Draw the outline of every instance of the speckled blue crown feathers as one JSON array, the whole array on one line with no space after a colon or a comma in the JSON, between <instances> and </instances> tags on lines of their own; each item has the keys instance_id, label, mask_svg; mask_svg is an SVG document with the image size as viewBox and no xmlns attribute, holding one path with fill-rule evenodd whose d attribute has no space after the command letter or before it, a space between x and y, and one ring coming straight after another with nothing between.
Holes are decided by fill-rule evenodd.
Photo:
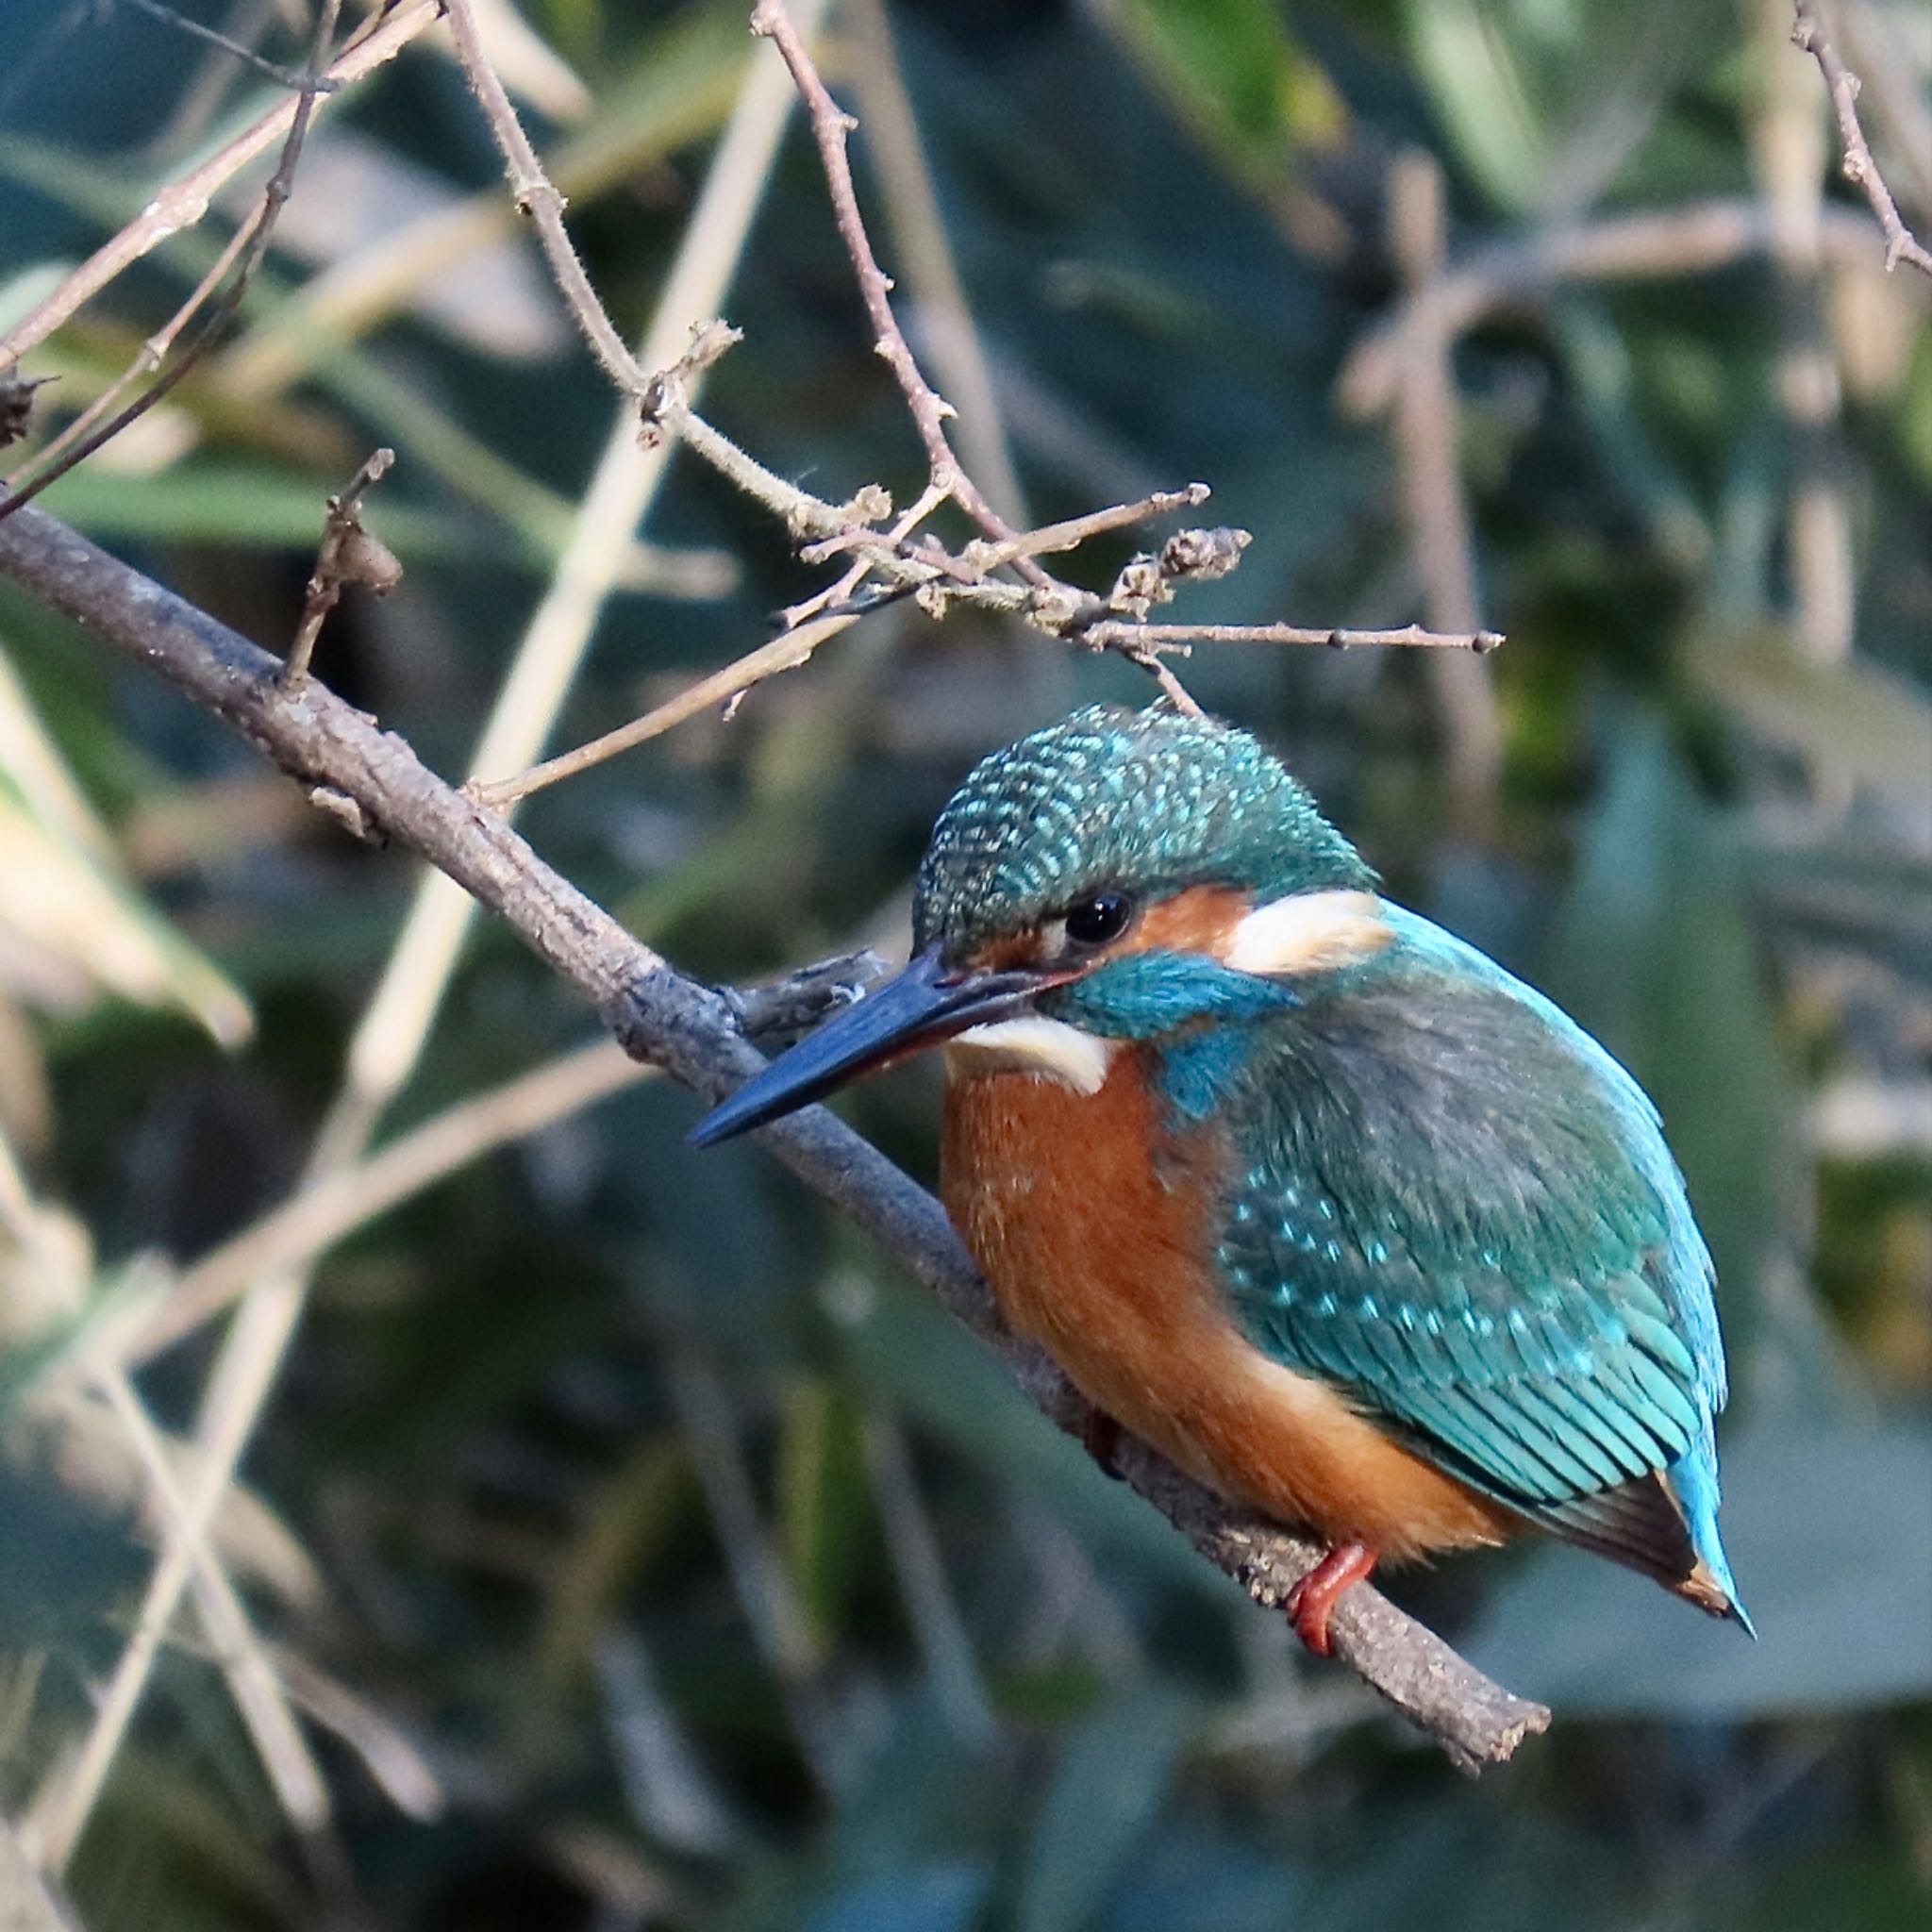
<instances>
[{"instance_id":1,"label":"speckled blue crown feathers","mask_svg":"<svg viewBox=\"0 0 1932 1932\"><path fill-rule=\"evenodd\" d=\"M1087 708L981 760L942 810L920 870L914 902L915 942L922 949L938 940L950 949L1034 924L1094 891L1127 884L1141 894L1198 884L1225 884L1265 898L1323 887L1373 887L1374 875L1345 839L1323 818L1309 794L1253 736L1211 719L1187 716L1162 704L1139 712L1112 705Z\"/></svg>"}]
</instances>

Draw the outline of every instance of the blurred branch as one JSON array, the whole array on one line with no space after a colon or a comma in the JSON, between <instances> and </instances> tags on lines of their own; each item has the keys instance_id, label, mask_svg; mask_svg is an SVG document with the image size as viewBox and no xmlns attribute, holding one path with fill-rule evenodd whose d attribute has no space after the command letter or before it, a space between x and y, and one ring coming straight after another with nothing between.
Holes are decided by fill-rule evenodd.
<instances>
[{"instance_id":1,"label":"blurred branch","mask_svg":"<svg viewBox=\"0 0 1932 1932\"><path fill-rule=\"evenodd\" d=\"M483 731L478 764L526 763L550 729L664 470L664 452L640 446L633 406L624 406L583 498L548 590L532 619ZM433 872L422 884L350 1047L343 1082L311 1149L304 1180L327 1174L358 1157L381 1114L416 1066L448 985L474 909L473 899ZM640 358L647 368L674 360L691 314L710 313L721 300L765 186L791 98L782 75L748 75L662 290ZM186 1499L190 1522L204 1524L217 1509L257 1424L303 1316L308 1285L305 1272L291 1268L253 1280L217 1355L195 1421L201 1461ZM165 1627L192 1576L180 1544L165 1551L150 1579L139 1616ZM317 688L304 679L289 691L292 704ZM314 795L361 802L323 785ZM136 1698L146 1677L144 1666L132 1680Z\"/></svg>"},{"instance_id":2,"label":"blurred branch","mask_svg":"<svg viewBox=\"0 0 1932 1932\"><path fill-rule=\"evenodd\" d=\"M1796 0L1792 42L1816 59L1827 86L1842 145L1841 170L1845 177L1861 191L1878 221L1885 239L1885 265L1889 272L1904 261L1932 276L1932 255L1907 228L1872 154L1859 120L1857 104L1861 85L1857 77L1848 71L1825 31L1813 0Z\"/></svg>"},{"instance_id":3,"label":"blurred branch","mask_svg":"<svg viewBox=\"0 0 1932 1932\"><path fill-rule=\"evenodd\" d=\"M683 977L537 858L507 824L428 773L407 744L310 680L286 686L276 659L42 514L26 509L0 527L0 575L85 626L228 724L299 782L353 798L366 822L425 858L476 903L497 913L554 972L599 1011L625 1048L708 1097L721 1097L762 1065L723 998ZM766 1146L891 1252L999 1355L1030 1398L1060 1426L1078 1432L1091 1411L1043 1356L1008 1335L937 1201L823 1109L813 1108L763 1131ZM1357 1588L1336 1611L1336 1651L1466 1771L1507 1758L1526 1735L1547 1726L1549 1712L1493 1685L1441 1641L1366 1588ZM1263 1604L1274 1605L1322 1554L1317 1546L1230 1507L1138 1442L1124 1441L1117 1460L1123 1474L1206 1555Z\"/></svg>"},{"instance_id":4,"label":"blurred branch","mask_svg":"<svg viewBox=\"0 0 1932 1932\"><path fill-rule=\"evenodd\" d=\"M125 1361L144 1363L230 1307L257 1278L308 1264L357 1229L498 1147L527 1138L650 1075L608 1041L598 1041L458 1103L359 1161L314 1178L285 1201L206 1254L174 1281L159 1307L145 1312L108 1344Z\"/></svg>"},{"instance_id":5,"label":"blurred branch","mask_svg":"<svg viewBox=\"0 0 1932 1932\"><path fill-rule=\"evenodd\" d=\"M1639 279L1707 273L1770 251L1774 244L1774 219L1759 199L1712 199L1664 212L1646 211L1542 230L1477 248L1407 294L1394 310L1366 332L1350 351L1336 386L1342 413L1358 420L1379 416L1394 403L1406 360L1437 334L1450 343L1492 314L1524 304L1569 281ZM1849 210L1826 208L1822 213L1821 244L1826 256L1837 260L1860 259L1869 248L1870 226Z\"/></svg>"},{"instance_id":6,"label":"blurred branch","mask_svg":"<svg viewBox=\"0 0 1932 1932\"><path fill-rule=\"evenodd\" d=\"M319 1879L333 1884L346 1869L326 1787L234 1583L224 1567L209 1523L192 1514L159 1433L121 1362L98 1335L86 1335L76 1350L78 1369L96 1391L131 1448L140 1478L154 1506L155 1534L189 1569L208 1638L283 1811ZM63 1870L123 1743L147 1668L170 1632L165 1623L139 1627L101 1699L89 1735L77 1757L48 1774L25 1833L28 1847L50 1872ZM62 1240L59 1217L35 1201L5 1136L0 1134L0 1228L35 1265L38 1306L57 1319L72 1319L84 1305L90 1260L87 1242Z\"/></svg>"},{"instance_id":7,"label":"blurred branch","mask_svg":"<svg viewBox=\"0 0 1932 1932\"><path fill-rule=\"evenodd\" d=\"M1392 433L1412 556L1429 624L1446 632L1474 634L1480 622L1472 520L1460 468L1460 406L1448 331L1436 329L1412 336L1392 414ZM1480 830L1493 803L1502 762L1502 727L1492 687L1481 669L1466 658L1432 657L1426 666L1445 737L1445 764L1450 798L1465 832ZM1392 249L1405 284L1412 292L1424 287L1443 271L1447 243L1442 174L1435 157L1413 147L1396 156L1388 178Z\"/></svg>"},{"instance_id":8,"label":"blurred branch","mask_svg":"<svg viewBox=\"0 0 1932 1932\"><path fill-rule=\"evenodd\" d=\"M128 1364L145 1363L230 1307L257 1278L306 1265L363 1225L493 1150L528 1138L652 1075L658 1070L635 1061L609 1041L599 1041L458 1102L359 1160L316 1178L207 1254L175 1278L160 1305L130 1320L104 1343L107 1352ZM875 956L858 953L809 966L773 985L723 991L746 1039L778 1041L804 1030L832 1008L857 998L858 988L883 969Z\"/></svg>"},{"instance_id":9,"label":"blurred branch","mask_svg":"<svg viewBox=\"0 0 1932 1932\"><path fill-rule=\"evenodd\" d=\"M1843 451L1838 446L1842 391L1828 324L1821 240L1826 147L1822 104L1805 68L1790 58L1788 0L1757 0L1759 91L1749 131L1754 170L1774 223L1772 248L1778 295L1780 400L1792 430L1787 534L1794 630L1808 652L1825 661L1840 661L1852 648L1856 621L1856 569Z\"/></svg>"},{"instance_id":10,"label":"blurred branch","mask_svg":"<svg viewBox=\"0 0 1932 1932\"><path fill-rule=\"evenodd\" d=\"M0 1815L0 1932L81 1932L78 1922L58 1902L28 1857L19 1838L5 1817Z\"/></svg>"},{"instance_id":11,"label":"blurred branch","mask_svg":"<svg viewBox=\"0 0 1932 1932\"><path fill-rule=\"evenodd\" d=\"M673 1340L663 1345L665 1381L735 1593L756 1643L777 1685L802 1757L822 1789L832 1795L849 1791L860 1764L848 1705L834 1698L811 1624L762 1516L727 1391L711 1368L688 1344Z\"/></svg>"}]
</instances>

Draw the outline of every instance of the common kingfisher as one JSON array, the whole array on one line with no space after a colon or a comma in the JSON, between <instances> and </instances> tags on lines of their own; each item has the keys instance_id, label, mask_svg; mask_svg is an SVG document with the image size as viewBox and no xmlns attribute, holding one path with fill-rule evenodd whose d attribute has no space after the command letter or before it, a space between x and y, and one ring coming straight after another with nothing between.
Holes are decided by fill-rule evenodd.
<instances>
[{"instance_id":1,"label":"common kingfisher","mask_svg":"<svg viewBox=\"0 0 1932 1932\"><path fill-rule=\"evenodd\" d=\"M1247 732L1166 707L1087 708L982 760L942 811L917 875L912 963L877 991L839 1012L711 1113L691 1137L707 1145L816 1100L856 1075L943 1041L948 1077L941 1163L944 1205L1014 1329L1039 1342L1097 1409L1224 1496L1325 1541L1327 1552L1287 1605L1305 1644L1325 1656L1334 1602L1376 1565L1548 1531L1644 1573L1705 1610L1751 1629L1720 1541L1714 1420L1727 1394L1710 1259L1652 1103L1609 1054L1550 1001L1451 933L1380 895L1376 875L1281 763Z\"/></svg>"}]
</instances>

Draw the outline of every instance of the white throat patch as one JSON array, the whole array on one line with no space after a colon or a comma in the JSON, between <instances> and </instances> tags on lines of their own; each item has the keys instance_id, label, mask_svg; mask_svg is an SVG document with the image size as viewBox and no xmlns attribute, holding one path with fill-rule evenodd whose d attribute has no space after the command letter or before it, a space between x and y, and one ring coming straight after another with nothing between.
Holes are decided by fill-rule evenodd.
<instances>
[{"instance_id":1,"label":"white throat patch","mask_svg":"<svg viewBox=\"0 0 1932 1932\"><path fill-rule=\"evenodd\" d=\"M1030 1015L966 1028L947 1043L948 1059L956 1059L962 1073L1018 1072L1053 1082L1083 1095L1096 1094L1105 1083L1118 1043L1045 1016Z\"/></svg>"},{"instance_id":2,"label":"white throat patch","mask_svg":"<svg viewBox=\"0 0 1932 1932\"><path fill-rule=\"evenodd\" d=\"M1232 969L1260 976L1290 975L1328 971L1370 958L1391 943L1395 935L1385 920L1380 900L1371 891L1341 889L1292 894L1254 908L1236 926L1223 962Z\"/></svg>"}]
</instances>

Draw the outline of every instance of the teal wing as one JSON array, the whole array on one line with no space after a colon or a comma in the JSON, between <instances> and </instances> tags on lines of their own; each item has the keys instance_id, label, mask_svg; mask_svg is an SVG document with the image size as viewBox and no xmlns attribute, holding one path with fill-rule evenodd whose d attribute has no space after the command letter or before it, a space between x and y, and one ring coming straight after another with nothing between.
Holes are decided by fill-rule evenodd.
<instances>
[{"instance_id":1,"label":"teal wing","mask_svg":"<svg viewBox=\"0 0 1932 1932\"><path fill-rule=\"evenodd\" d=\"M1716 1527L1717 1480L1711 1420L1726 1397L1708 1257L1652 1107L1626 1074L1554 1006L1429 923L1391 908L1399 944L1351 987L1309 989L1304 1003L1259 1031L1235 1089L1234 1131L1243 1169L1228 1208L1219 1257L1239 1321L1256 1343L1283 1363L1336 1383L1420 1454L1561 1536L1591 1545L1738 1615Z\"/></svg>"}]
</instances>

